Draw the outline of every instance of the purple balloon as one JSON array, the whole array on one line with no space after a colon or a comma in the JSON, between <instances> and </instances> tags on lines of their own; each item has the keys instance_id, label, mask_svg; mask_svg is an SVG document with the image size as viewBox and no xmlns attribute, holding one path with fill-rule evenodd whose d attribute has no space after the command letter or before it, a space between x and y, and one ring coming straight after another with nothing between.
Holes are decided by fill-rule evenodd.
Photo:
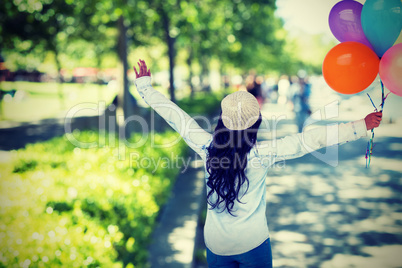
<instances>
[{"instance_id":1,"label":"purple balloon","mask_svg":"<svg viewBox=\"0 0 402 268\"><path fill-rule=\"evenodd\" d=\"M329 17L329 25L332 33L340 42L353 41L361 43L373 49L370 43L367 39L362 28L361 21L361 14L363 6L362 4L356 1L352 0L343 0L334 5L330 12Z\"/></svg>"}]
</instances>

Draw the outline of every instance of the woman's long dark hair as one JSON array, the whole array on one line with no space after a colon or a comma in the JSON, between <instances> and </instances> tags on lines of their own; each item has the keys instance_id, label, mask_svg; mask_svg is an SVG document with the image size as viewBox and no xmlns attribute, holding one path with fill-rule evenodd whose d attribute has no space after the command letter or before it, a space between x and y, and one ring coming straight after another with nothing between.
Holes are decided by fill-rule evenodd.
<instances>
[{"instance_id":1,"label":"woman's long dark hair","mask_svg":"<svg viewBox=\"0 0 402 268\"><path fill-rule=\"evenodd\" d=\"M233 209L236 199L239 203L239 193L242 186L246 184L244 194L247 192L249 184L248 178L245 173L245 169L247 165L247 156L251 149L256 143L258 129L262 120L261 113L259 118L250 128L243 130L230 130L224 126L221 115L219 119L214 133L213 140L208 148L208 155L206 163L207 171L210 175L207 181L209 189L207 195L207 201L213 210L223 204L222 213L225 209L233 216ZM213 193L216 193L216 198L212 199Z\"/></svg>"}]
</instances>

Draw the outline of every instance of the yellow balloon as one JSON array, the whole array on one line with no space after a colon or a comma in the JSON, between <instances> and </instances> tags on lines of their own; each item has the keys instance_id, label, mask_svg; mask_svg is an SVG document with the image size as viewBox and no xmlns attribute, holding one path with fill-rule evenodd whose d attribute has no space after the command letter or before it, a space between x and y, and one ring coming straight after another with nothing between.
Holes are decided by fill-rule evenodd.
<instances>
[{"instance_id":1,"label":"yellow balloon","mask_svg":"<svg viewBox=\"0 0 402 268\"><path fill-rule=\"evenodd\" d=\"M402 43L402 30L398 38L395 42L394 45L401 43Z\"/></svg>"},{"instance_id":2,"label":"yellow balloon","mask_svg":"<svg viewBox=\"0 0 402 268\"><path fill-rule=\"evenodd\" d=\"M402 29L401 32L398 38L395 42L394 45L401 43L402 43ZM401 1L402 3L402 0Z\"/></svg>"}]
</instances>

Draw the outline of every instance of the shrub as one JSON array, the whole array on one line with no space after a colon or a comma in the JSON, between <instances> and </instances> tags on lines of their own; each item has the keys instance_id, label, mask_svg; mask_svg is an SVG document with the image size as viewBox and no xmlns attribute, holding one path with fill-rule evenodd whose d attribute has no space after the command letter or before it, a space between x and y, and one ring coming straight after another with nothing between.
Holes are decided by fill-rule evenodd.
<instances>
[{"instance_id":1,"label":"shrub","mask_svg":"<svg viewBox=\"0 0 402 268\"><path fill-rule=\"evenodd\" d=\"M220 103L224 96L223 92L216 93L218 92L198 92L192 97L186 97L178 101L178 105L184 110L191 114L211 116L215 116L220 108Z\"/></svg>"},{"instance_id":2,"label":"shrub","mask_svg":"<svg viewBox=\"0 0 402 268\"><path fill-rule=\"evenodd\" d=\"M25 149L13 152L13 162L0 165L0 267L127 267L146 267L147 249L158 212L169 196L170 189L179 170L175 165L163 168L154 166L144 167L132 161L131 154L153 158L160 157L171 161L176 157L183 154L187 148L182 141L169 148L152 148L150 139L139 148L105 146L98 148L84 149L76 147L64 136L45 142L28 145ZM106 140L118 145L118 140L105 133L87 131L73 134L76 140L89 142L99 140L100 135L106 135ZM178 137L176 133L169 132L161 134L155 134L153 142L157 144ZM141 138L137 134L130 139L131 143Z\"/></svg>"}]
</instances>

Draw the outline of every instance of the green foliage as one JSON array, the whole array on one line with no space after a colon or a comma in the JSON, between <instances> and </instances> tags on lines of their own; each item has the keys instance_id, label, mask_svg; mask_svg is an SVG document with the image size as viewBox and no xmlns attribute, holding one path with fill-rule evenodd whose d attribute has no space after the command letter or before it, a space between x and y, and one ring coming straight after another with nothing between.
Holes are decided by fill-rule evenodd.
<instances>
[{"instance_id":1,"label":"green foliage","mask_svg":"<svg viewBox=\"0 0 402 268\"><path fill-rule=\"evenodd\" d=\"M198 249L195 253L195 260L198 262L205 264L207 264L206 254L206 250L204 249Z\"/></svg>"},{"instance_id":2,"label":"green foliage","mask_svg":"<svg viewBox=\"0 0 402 268\"><path fill-rule=\"evenodd\" d=\"M182 109L190 114L194 115L198 115L215 116L219 110L221 101L225 95L221 92L198 92L192 97L186 97L178 101L177 102L178 106L182 108Z\"/></svg>"},{"instance_id":3,"label":"green foliage","mask_svg":"<svg viewBox=\"0 0 402 268\"><path fill-rule=\"evenodd\" d=\"M36 160L29 160L27 161L21 161L15 164L13 171L13 173L23 173L28 171L33 170L37 167L38 163Z\"/></svg>"},{"instance_id":4,"label":"green foliage","mask_svg":"<svg viewBox=\"0 0 402 268\"><path fill-rule=\"evenodd\" d=\"M274 16L275 6L275 1L270 0L268 1L252 0L248 1L218 1L207 0L203 1L182 1L180 11L174 12L177 22L175 26L178 28L180 33L177 38L178 45L182 48L188 50L189 58L192 58L203 66L202 68L207 68L208 62L211 58L218 59L223 67L229 66L244 72L250 69L254 69L260 72L267 72L267 69L272 70L280 70L282 62L280 58L283 53L282 49L284 41L276 36L277 31L282 29L282 24L280 20Z\"/></svg>"},{"instance_id":5,"label":"green foliage","mask_svg":"<svg viewBox=\"0 0 402 268\"><path fill-rule=\"evenodd\" d=\"M277 32L282 29L282 22L274 16L275 0L263 1L259 0L241 1L224 0L220 1L207 0L199 1L170 1L162 0L146 1L142 0L130 1L88 0L32 1L20 0L22 1L0 1L0 23L5 27L0 27L0 44L7 59L13 53L21 53L24 57L31 52L43 57L49 49L60 55L59 64L65 68L72 68L71 62L89 67L102 65L102 57L109 56L111 52L117 52L117 41L118 31L116 22L120 16L124 16L124 23L127 28L126 35L132 48L137 49L139 45L147 46L153 43L166 43L168 36L172 39L177 50L186 50L193 62L206 66L212 58L218 59L222 65L234 67L243 71L253 68L263 72L267 69L281 69L285 59L283 48L284 40L277 37ZM22 64L30 67L35 64L31 61Z\"/></svg>"},{"instance_id":6,"label":"green foliage","mask_svg":"<svg viewBox=\"0 0 402 268\"><path fill-rule=\"evenodd\" d=\"M182 141L166 148L162 145L179 138L176 133L169 132L148 137L145 144L138 148L133 148L136 142L141 139L140 134L135 134L126 142L129 146L115 138L113 134L86 131L75 133L71 136L58 137L46 142L31 144L24 149L13 152L12 162L1 165L0 170L0 267L127 267L146 267L147 248L158 212L169 196L170 189L178 172L178 167L172 164L163 166L150 165L152 159L164 159L171 162L186 151L186 146ZM106 141L107 145L89 149L84 149L74 146L69 139L77 143Z\"/></svg>"}]
</instances>

